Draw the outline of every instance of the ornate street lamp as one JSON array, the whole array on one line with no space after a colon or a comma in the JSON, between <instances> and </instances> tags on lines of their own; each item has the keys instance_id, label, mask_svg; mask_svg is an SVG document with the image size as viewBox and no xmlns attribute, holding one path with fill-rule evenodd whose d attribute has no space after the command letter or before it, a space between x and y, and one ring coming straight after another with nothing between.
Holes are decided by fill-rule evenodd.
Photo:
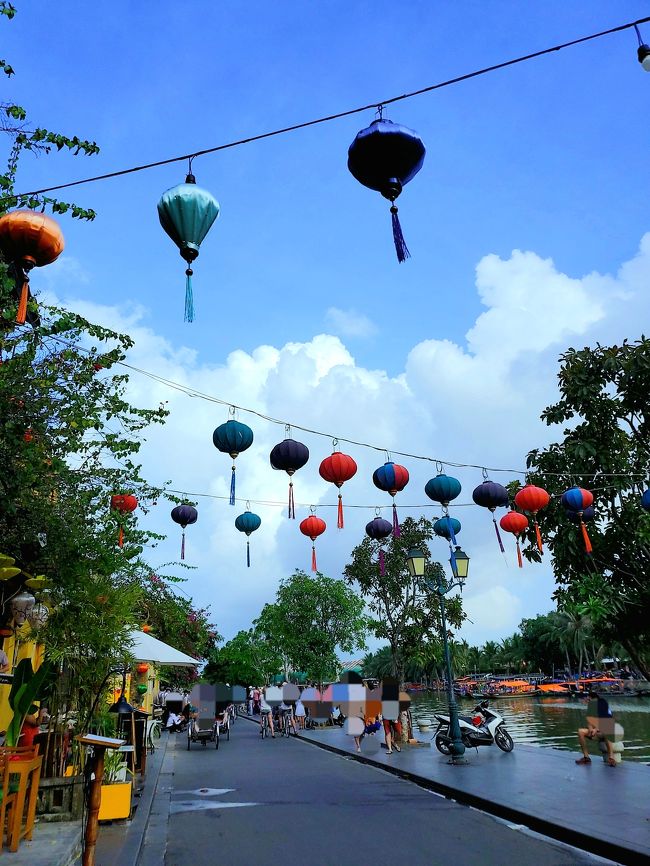
<instances>
[{"instance_id":1,"label":"ornate street lamp","mask_svg":"<svg viewBox=\"0 0 650 866\"><path fill-rule=\"evenodd\" d=\"M453 689L453 674L447 634L447 629L444 596L457 586L461 589L468 575L469 563L469 557L457 546L450 560L455 581L447 584L442 575L442 570L437 572L436 577L426 575L426 556L419 548L412 548L408 551L407 564L411 576L415 578L422 578L427 589L438 594L440 606L442 636L447 677L447 692L449 712L449 732L451 739L449 750L451 757L450 763L455 764L465 763L463 757L465 750L460 729L457 705Z\"/></svg>"}]
</instances>

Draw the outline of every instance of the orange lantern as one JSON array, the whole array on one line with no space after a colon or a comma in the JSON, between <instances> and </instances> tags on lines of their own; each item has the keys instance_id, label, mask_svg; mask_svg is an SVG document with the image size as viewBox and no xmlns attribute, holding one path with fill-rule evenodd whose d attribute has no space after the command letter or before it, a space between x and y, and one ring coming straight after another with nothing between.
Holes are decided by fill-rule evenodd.
<instances>
[{"instance_id":1,"label":"orange lantern","mask_svg":"<svg viewBox=\"0 0 650 866\"><path fill-rule=\"evenodd\" d=\"M152 630L152 626L148 624L144 624L142 627L142 631L147 634L151 632Z\"/></svg>"},{"instance_id":2,"label":"orange lantern","mask_svg":"<svg viewBox=\"0 0 650 866\"><path fill-rule=\"evenodd\" d=\"M29 273L34 266L40 267L54 262L64 249L64 238L58 223L44 214L27 210L11 212L0 217L0 249L5 258L12 262L18 277L23 281L16 318L17 324L25 324L29 291Z\"/></svg>"},{"instance_id":3,"label":"orange lantern","mask_svg":"<svg viewBox=\"0 0 650 866\"><path fill-rule=\"evenodd\" d=\"M136 669L139 674L145 674L147 673L149 669L149 665L145 663L141 663L137 665Z\"/></svg>"},{"instance_id":4,"label":"orange lantern","mask_svg":"<svg viewBox=\"0 0 650 866\"><path fill-rule=\"evenodd\" d=\"M138 502L137 498L131 494L112 495L110 502L111 510L119 512L121 516L132 512L137 508ZM118 545L121 549L123 545L124 533L121 520L120 519L118 539Z\"/></svg>"}]
</instances>

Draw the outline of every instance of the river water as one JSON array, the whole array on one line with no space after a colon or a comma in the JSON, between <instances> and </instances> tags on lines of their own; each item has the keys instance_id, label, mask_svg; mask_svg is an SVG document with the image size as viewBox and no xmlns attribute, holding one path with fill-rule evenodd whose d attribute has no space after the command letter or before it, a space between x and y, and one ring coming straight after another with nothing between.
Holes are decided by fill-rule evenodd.
<instances>
[{"instance_id":1,"label":"river water","mask_svg":"<svg viewBox=\"0 0 650 866\"><path fill-rule=\"evenodd\" d=\"M503 717L507 728L516 743L520 743L574 751L578 750L576 730L586 724L587 700L550 697L500 698L491 702L491 707ZM625 750L622 759L650 763L650 698L619 698L612 696L608 702L617 721L623 726ZM445 693L436 691L416 695L411 693L414 724L420 718L428 718L435 724L434 712L447 712L447 702ZM469 714L477 702L470 699L459 699L460 713ZM418 735L423 738L433 734L436 727L432 727L430 734L424 733ZM595 744L591 750L597 755Z\"/></svg>"}]
</instances>

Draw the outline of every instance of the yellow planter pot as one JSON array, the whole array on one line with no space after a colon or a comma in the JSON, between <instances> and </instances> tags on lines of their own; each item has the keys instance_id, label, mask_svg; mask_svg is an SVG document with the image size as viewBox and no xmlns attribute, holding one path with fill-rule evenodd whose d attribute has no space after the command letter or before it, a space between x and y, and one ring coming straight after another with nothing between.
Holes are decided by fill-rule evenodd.
<instances>
[{"instance_id":1,"label":"yellow planter pot","mask_svg":"<svg viewBox=\"0 0 650 866\"><path fill-rule=\"evenodd\" d=\"M125 819L129 817L131 812L132 782L125 782L101 786L101 797L99 815L99 820L110 820Z\"/></svg>"}]
</instances>

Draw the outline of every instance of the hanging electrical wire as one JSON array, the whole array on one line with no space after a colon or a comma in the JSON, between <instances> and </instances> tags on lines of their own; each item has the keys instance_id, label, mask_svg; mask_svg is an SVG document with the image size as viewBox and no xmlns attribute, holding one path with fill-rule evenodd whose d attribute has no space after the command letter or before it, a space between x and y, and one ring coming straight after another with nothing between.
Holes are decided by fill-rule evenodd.
<instances>
[{"instance_id":1,"label":"hanging electrical wire","mask_svg":"<svg viewBox=\"0 0 650 866\"><path fill-rule=\"evenodd\" d=\"M479 69L430 85L399 95L375 100L364 105L278 129L250 136L245 138L180 155L95 176L18 194L12 197L22 199L90 183L114 178L211 154L332 121L409 99L469 80L571 47L633 28L641 41L638 25L650 22L650 17L646 17L587 35Z\"/></svg>"}]
</instances>

